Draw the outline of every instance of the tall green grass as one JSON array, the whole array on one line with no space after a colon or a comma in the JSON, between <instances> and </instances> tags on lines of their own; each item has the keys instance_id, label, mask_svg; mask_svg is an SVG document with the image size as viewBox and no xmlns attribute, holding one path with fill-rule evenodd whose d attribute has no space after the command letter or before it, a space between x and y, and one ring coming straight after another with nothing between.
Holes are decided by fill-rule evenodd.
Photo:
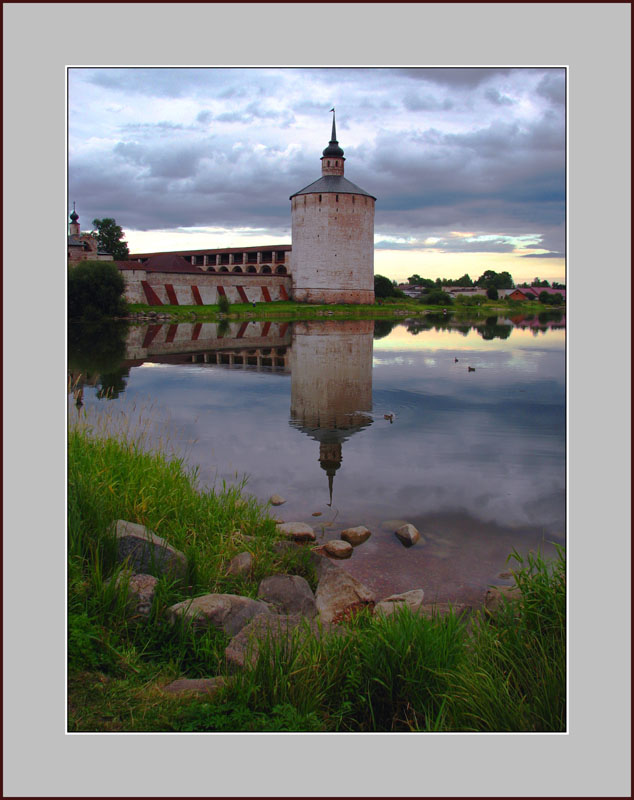
<instances>
[{"instance_id":1,"label":"tall green grass","mask_svg":"<svg viewBox=\"0 0 634 800\"><path fill-rule=\"evenodd\" d=\"M517 562L515 581L521 592L520 601L504 603L493 619L481 613L476 621L468 660L456 671L451 681L451 709L454 725L463 730L492 731L564 731L566 722L566 576L563 550L558 547L558 558L552 563L545 562L538 554L529 553L525 560L516 552L510 557Z\"/></svg>"},{"instance_id":2,"label":"tall green grass","mask_svg":"<svg viewBox=\"0 0 634 800\"><path fill-rule=\"evenodd\" d=\"M89 431L74 428L69 433L68 458L69 536L68 551L72 568L85 568L95 579L104 571L107 575L115 568L113 542L110 531L113 520L123 519L145 525L187 555L189 565L187 584L190 590L198 593L239 589L252 593L254 580L245 585L240 578L227 578L224 573L230 559L240 551L251 550L255 560L254 581L271 567L271 543L276 540L275 525L262 506L244 494L244 481L231 485L224 484L217 490L199 490L196 470L186 470L182 459L166 457L162 452L146 451L144 442L112 435L104 438L91 436Z\"/></svg>"},{"instance_id":3,"label":"tall green grass","mask_svg":"<svg viewBox=\"0 0 634 800\"><path fill-rule=\"evenodd\" d=\"M281 640L270 638L260 644L257 662L239 674L223 693L221 704L198 704L188 707L175 722L176 729L205 731L225 730L226 721L220 713L238 709L240 718L257 722L257 730L279 730L284 710L293 709L296 718L308 726L305 730L378 732L377 731L441 730L444 722L445 693L448 687L448 671L456 666L464 656L465 626L453 615L441 620L421 619L406 608L391 618L360 613L351 623L334 632L310 633L306 624Z\"/></svg>"},{"instance_id":4,"label":"tall green grass","mask_svg":"<svg viewBox=\"0 0 634 800\"><path fill-rule=\"evenodd\" d=\"M450 613L447 617L422 618L405 608L390 618L362 613L336 632L316 636L300 629L284 640L269 639L260 646L256 664L240 673L223 693L221 703L189 705L174 722L175 730L226 731L227 713L239 730L284 730L290 708L302 730L381 732L404 731L437 732L561 732L566 730L565 587L565 564L562 550L554 563L547 563L537 555L529 555L525 564L517 553L513 557L519 562L515 574L522 598L504 603L494 616L481 611L469 622Z\"/></svg>"},{"instance_id":5,"label":"tall green grass","mask_svg":"<svg viewBox=\"0 0 634 800\"><path fill-rule=\"evenodd\" d=\"M217 674L224 668L224 650L228 642L224 633L212 631L197 634L187 626L173 627L165 622L165 609L189 597L215 592L256 596L258 584L268 574L287 570L315 581L314 571L305 555L290 553L278 554L271 549L278 536L265 507L243 493L244 481L232 486L223 484L218 490L200 490L196 471L187 469L182 460L148 448L147 429L137 428L135 436L110 421L95 427L86 423L87 415L80 415L73 420L68 439L68 659L70 674L100 670L121 680L149 679L166 671L168 675L195 677ZM114 585L123 567L117 563L112 524L117 518L143 524L187 555L189 572L183 582L160 576L151 613L148 620L130 620L126 610L126 593ZM225 574L231 558L246 549L254 559L251 577L231 577Z\"/></svg>"}]
</instances>

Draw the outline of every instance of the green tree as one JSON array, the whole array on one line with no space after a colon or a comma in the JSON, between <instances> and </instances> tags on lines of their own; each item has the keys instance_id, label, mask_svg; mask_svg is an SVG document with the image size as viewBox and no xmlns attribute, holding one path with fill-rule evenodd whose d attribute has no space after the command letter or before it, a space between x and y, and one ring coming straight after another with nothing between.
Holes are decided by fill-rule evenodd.
<instances>
[{"instance_id":1,"label":"green tree","mask_svg":"<svg viewBox=\"0 0 634 800\"><path fill-rule=\"evenodd\" d=\"M389 278L379 275L374 275L374 289L376 298L399 297L405 297L404 293L393 286L392 282Z\"/></svg>"},{"instance_id":2,"label":"green tree","mask_svg":"<svg viewBox=\"0 0 634 800\"><path fill-rule=\"evenodd\" d=\"M126 311L126 305L123 296L125 285L123 277L113 262L107 261L83 261L68 271L68 314L71 319L97 319L101 317L122 316Z\"/></svg>"},{"instance_id":3,"label":"green tree","mask_svg":"<svg viewBox=\"0 0 634 800\"><path fill-rule=\"evenodd\" d=\"M454 285L458 287L473 287L473 282L468 273L459 278L454 281Z\"/></svg>"},{"instance_id":4,"label":"green tree","mask_svg":"<svg viewBox=\"0 0 634 800\"><path fill-rule=\"evenodd\" d=\"M546 280L540 280L539 277L535 277L531 283L531 287L538 288L550 288L550 283Z\"/></svg>"},{"instance_id":5,"label":"green tree","mask_svg":"<svg viewBox=\"0 0 634 800\"><path fill-rule=\"evenodd\" d=\"M423 280L420 275L416 274L409 276L407 280L410 286L411 285L417 285L421 284Z\"/></svg>"},{"instance_id":6,"label":"green tree","mask_svg":"<svg viewBox=\"0 0 634 800\"><path fill-rule=\"evenodd\" d=\"M123 239L124 233L122 229L113 218L106 218L102 219L93 219L94 230L92 235L97 239L100 247L113 256L114 260L127 260L129 253L128 244Z\"/></svg>"},{"instance_id":7,"label":"green tree","mask_svg":"<svg viewBox=\"0 0 634 800\"><path fill-rule=\"evenodd\" d=\"M559 293L551 294L547 292L543 291L539 293L539 302L543 304L552 305L561 305L563 302L563 296Z\"/></svg>"},{"instance_id":8,"label":"green tree","mask_svg":"<svg viewBox=\"0 0 634 800\"><path fill-rule=\"evenodd\" d=\"M495 286L490 286L487 290L487 298L491 300L497 300L499 299L499 295L498 290Z\"/></svg>"},{"instance_id":9,"label":"green tree","mask_svg":"<svg viewBox=\"0 0 634 800\"><path fill-rule=\"evenodd\" d=\"M477 279L476 284L477 286L485 288L494 287L498 289L510 289L514 288L514 285L512 277L509 272L506 271L499 273L492 270L487 270Z\"/></svg>"},{"instance_id":10,"label":"green tree","mask_svg":"<svg viewBox=\"0 0 634 800\"><path fill-rule=\"evenodd\" d=\"M504 271L498 274L498 281L495 288L502 289L513 289L515 284L511 275L508 271Z\"/></svg>"}]
</instances>

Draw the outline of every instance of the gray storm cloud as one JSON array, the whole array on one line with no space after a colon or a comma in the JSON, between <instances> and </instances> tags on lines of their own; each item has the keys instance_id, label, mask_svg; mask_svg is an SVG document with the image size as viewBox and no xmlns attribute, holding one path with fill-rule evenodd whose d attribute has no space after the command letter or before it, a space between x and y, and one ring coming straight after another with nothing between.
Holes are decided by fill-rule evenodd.
<instances>
[{"instance_id":1,"label":"gray storm cloud","mask_svg":"<svg viewBox=\"0 0 634 800\"><path fill-rule=\"evenodd\" d=\"M378 197L375 230L380 237L413 232L423 238L459 230L510 237L536 232L548 248L558 253L564 251L565 187L565 157L564 70L525 69L274 69L131 69L71 70L69 188L83 220L112 215L126 229L147 230L183 227L266 228L275 236L288 231L290 223L288 195L319 177L319 156L330 135L330 106L337 105L339 141L347 156L346 175ZM500 252L500 243L491 242L492 252Z\"/></svg>"}]
</instances>

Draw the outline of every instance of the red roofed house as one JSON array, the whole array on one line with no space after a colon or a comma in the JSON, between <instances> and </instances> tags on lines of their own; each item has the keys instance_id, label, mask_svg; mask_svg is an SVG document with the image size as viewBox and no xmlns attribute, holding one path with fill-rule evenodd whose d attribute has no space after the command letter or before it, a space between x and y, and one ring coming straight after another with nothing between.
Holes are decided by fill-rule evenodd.
<instances>
[{"instance_id":1,"label":"red roofed house","mask_svg":"<svg viewBox=\"0 0 634 800\"><path fill-rule=\"evenodd\" d=\"M565 302L566 294L565 289L554 289L550 287L518 287L506 296L508 300L525 301L530 300L534 301L539 299L539 296L543 291L550 295L560 294Z\"/></svg>"}]
</instances>

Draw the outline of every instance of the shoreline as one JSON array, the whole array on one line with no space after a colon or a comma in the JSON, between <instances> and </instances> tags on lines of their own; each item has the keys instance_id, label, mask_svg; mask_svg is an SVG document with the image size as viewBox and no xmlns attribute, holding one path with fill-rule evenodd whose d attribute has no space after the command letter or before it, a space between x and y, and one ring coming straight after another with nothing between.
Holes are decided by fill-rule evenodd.
<instances>
[{"instance_id":1,"label":"shoreline","mask_svg":"<svg viewBox=\"0 0 634 800\"><path fill-rule=\"evenodd\" d=\"M175 322L202 321L266 320L297 321L317 319L401 319L405 317L428 316L439 316L463 320L473 319L478 320L492 316L529 314L534 315L551 311L565 313L566 306L546 306L540 303L526 302L507 302L491 301L474 306L455 303L445 307L420 304L416 301L383 302L370 305L312 305L287 301L253 304L244 303L231 305L227 313L221 313L218 306L152 306L140 304L129 304L129 314L119 318L134 322L151 321L156 318L165 319Z\"/></svg>"}]
</instances>

